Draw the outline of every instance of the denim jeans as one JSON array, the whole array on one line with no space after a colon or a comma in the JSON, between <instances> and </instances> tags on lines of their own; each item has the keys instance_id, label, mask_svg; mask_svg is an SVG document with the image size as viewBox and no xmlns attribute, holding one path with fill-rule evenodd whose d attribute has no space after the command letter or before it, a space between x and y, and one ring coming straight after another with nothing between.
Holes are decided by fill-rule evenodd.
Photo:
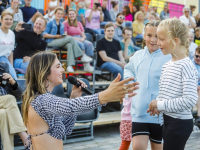
<instances>
[{"instance_id":1,"label":"denim jeans","mask_svg":"<svg viewBox=\"0 0 200 150\"><path fill-rule=\"evenodd\" d=\"M97 34L104 34L104 29L91 29Z\"/></svg>"},{"instance_id":2,"label":"denim jeans","mask_svg":"<svg viewBox=\"0 0 200 150\"><path fill-rule=\"evenodd\" d=\"M126 21L128 22L125 22L126 27L128 27L132 28L132 22L130 21Z\"/></svg>"},{"instance_id":3,"label":"denim jeans","mask_svg":"<svg viewBox=\"0 0 200 150\"><path fill-rule=\"evenodd\" d=\"M86 40L85 40L82 42L78 40L75 40L80 48L80 49L84 51L87 56L93 56L94 52L94 48L92 43L90 41ZM73 37L81 38L81 36L79 35L76 35L74 36Z\"/></svg>"},{"instance_id":4,"label":"denim jeans","mask_svg":"<svg viewBox=\"0 0 200 150\"><path fill-rule=\"evenodd\" d=\"M100 26L106 26L104 25L109 24L109 22L104 21L100 23Z\"/></svg>"},{"instance_id":5,"label":"denim jeans","mask_svg":"<svg viewBox=\"0 0 200 150\"><path fill-rule=\"evenodd\" d=\"M139 39L143 39L143 36L140 34L139 34L133 38L137 39L135 38Z\"/></svg>"},{"instance_id":6,"label":"denim jeans","mask_svg":"<svg viewBox=\"0 0 200 150\"><path fill-rule=\"evenodd\" d=\"M115 78L116 78L119 72L121 75L121 80L123 80L123 68L117 64L112 62L107 62L103 63L100 67L102 69L108 70L109 71L113 73Z\"/></svg>"},{"instance_id":7,"label":"denim jeans","mask_svg":"<svg viewBox=\"0 0 200 150\"><path fill-rule=\"evenodd\" d=\"M25 71L26 71L29 63L29 61L28 61L24 63L23 60L24 59L15 59L14 62L14 68L19 68L24 70Z\"/></svg>"},{"instance_id":8,"label":"denim jeans","mask_svg":"<svg viewBox=\"0 0 200 150\"><path fill-rule=\"evenodd\" d=\"M0 56L0 61L7 63L9 66L9 71L10 75L14 78L12 79L15 79L16 81L17 77L15 70L13 66L10 62L7 57L3 56Z\"/></svg>"}]
</instances>

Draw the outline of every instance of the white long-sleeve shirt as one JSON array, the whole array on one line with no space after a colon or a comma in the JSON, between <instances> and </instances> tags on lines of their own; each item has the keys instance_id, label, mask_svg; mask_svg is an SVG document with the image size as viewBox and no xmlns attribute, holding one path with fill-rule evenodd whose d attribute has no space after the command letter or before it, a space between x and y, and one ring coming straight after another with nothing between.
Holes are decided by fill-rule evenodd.
<instances>
[{"instance_id":1,"label":"white long-sleeve shirt","mask_svg":"<svg viewBox=\"0 0 200 150\"><path fill-rule=\"evenodd\" d=\"M168 62L162 67L162 71L159 83L159 94L156 99L158 102L157 104L158 110L171 117L181 119L192 119L193 117L191 113L192 108L196 103L198 99L197 91L198 77L198 73L196 69L191 60L190 61L189 57L174 62L170 61ZM163 123L162 116L161 118L161 123Z\"/></svg>"}]
</instances>

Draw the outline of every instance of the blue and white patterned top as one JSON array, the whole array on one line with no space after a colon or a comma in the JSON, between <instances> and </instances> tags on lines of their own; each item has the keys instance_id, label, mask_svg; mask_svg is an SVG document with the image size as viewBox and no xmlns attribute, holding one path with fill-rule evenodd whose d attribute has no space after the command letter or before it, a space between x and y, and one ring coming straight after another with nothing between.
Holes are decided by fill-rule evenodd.
<instances>
[{"instance_id":1,"label":"blue and white patterned top","mask_svg":"<svg viewBox=\"0 0 200 150\"><path fill-rule=\"evenodd\" d=\"M49 127L49 129L46 133L55 138L61 140L64 136L65 135L70 135L73 129L77 116L86 112L102 106L99 102L98 95L98 94L76 98L74 99L62 98L54 95L50 93L46 93L36 97L31 103L31 105L37 113L40 116L46 121ZM30 147L31 145L31 136L37 136L35 135L29 135L29 145L26 146Z\"/></svg>"}]
</instances>

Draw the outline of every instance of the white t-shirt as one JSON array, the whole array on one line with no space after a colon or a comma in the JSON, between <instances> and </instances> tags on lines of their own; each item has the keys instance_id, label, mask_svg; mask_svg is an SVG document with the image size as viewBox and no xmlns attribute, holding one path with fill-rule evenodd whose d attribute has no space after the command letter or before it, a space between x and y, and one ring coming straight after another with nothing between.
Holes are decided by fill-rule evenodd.
<instances>
[{"instance_id":1,"label":"white t-shirt","mask_svg":"<svg viewBox=\"0 0 200 150\"><path fill-rule=\"evenodd\" d=\"M191 24L188 18L184 15L182 16L181 17L180 15L179 20L185 24L185 25L189 26L190 25L191 27ZM195 23L196 23L195 19L193 18L195 17L190 16L191 20ZM190 31L194 33L194 29L190 28Z\"/></svg>"},{"instance_id":2,"label":"white t-shirt","mask_svg":"<svg viewBox=\"0 0 200 150\"><path fill-rule=\"evenodd\" d=\"M189 46L189 56L192 61L194 58L195 53L197 46L198 48L197 44L196 44L193 42L191 42Z\"/></svg>"},{"instance_id":3,"label":"white t-shirt","mask_svg":"<svg viewBox=\"0 0 200 150\"><path fill-rule=\"evenodd\" d=\"M0 57L3 56L8 57L14 49L15 41L15 36L13 32L12 30L11 32L10 28L7 34L5 34L1 29L0 27Z\"/></svg>"},{"instance_id":4,"label":"white t-shirt","mask_svg":"<svg viewBox=\"0 0 200 150\"><path fill-rule=\"evenodd\" d=\"M22 21L23 23L23 15L21 9L18 9L18 13L15 13L14 16L14 21ZM10 6L9 8L5 9L11 13L15 12L14 11Z\"/></svg>"}]
</instances>

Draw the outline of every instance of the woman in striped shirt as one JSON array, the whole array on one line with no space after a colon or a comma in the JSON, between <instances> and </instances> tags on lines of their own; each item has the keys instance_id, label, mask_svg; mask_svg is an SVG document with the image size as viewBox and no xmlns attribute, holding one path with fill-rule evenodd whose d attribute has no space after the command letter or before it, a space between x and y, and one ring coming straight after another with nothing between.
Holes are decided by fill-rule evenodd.
<instances>
[{"instance_id":1,"label":"woman in striped shirt","mask_svg":"<svg viewBox=\"0 0 200 150\"><path fill-rule=\"evenodd\" d=\"M188 49L189 45L187 40L188 28L179 20L174 18L162 21L158 27L157 31L158 37L158 44L164 55L171 54L173 59L162 66L162 71L159 83L159 93L158 97L149 104L149 108L147 112L151 112L150 115L155 115L155 113L159 114L159 113L163 114L161 117L161 122L165 121L164 122L163 129L163 137L164 143L163 150L183 150L188 139L192 131L193 127L193 117L191 113L191 109L196 103L198 98L197 91L198 74L196 69L187 55L190 53ZM157 111L154 109L157 108Z\"/></svg>"}]
</instances>

